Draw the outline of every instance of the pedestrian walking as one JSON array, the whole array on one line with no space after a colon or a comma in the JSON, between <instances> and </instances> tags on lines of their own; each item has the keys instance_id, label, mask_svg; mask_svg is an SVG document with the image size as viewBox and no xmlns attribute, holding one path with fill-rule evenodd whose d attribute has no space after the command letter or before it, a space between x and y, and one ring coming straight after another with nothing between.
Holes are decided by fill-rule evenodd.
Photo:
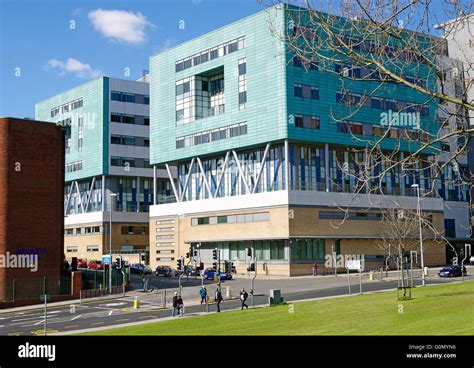
<instances>
[{"instance_id":1,"label":"pedestrian walking","mask_svg":"<svg viewBox=\"0 0 474 368\"><path fill-rule=\"evenodd\" d=\"M217 288L215 294L215 301L217 305L217 312L220 312L220 304L223 300L222 294L219 288Z\"/></svg>"},{"instance_id":2,"label":"pedestrian walking","mask_svg":"<svg viewBox=\"0 0 474 368\"><path fill-rule=\"evenodd\" d=\"M202 286L199 292L201 299L201 305L206 302L207 296L207 289L203 286Z\"/></svg>"},{"instance_id":3,"label":"pedestrian walking","mask_svg":"<svg viewBox=\"0 0 474 368\"><path fill-rule=\"evenodd\" d=\"M248 294L243 287L240 292L241 309L243 310L244 308L248 309L248 305L246 303L247 297L248 299Z\"/></svg>"},{"instance_id":4,"label":"pedestrian walking","mask_svg":"<svg viewBox=\"0 0 474 368\"><path fill-rule=\"evenodd\" d=\"M172 311L172 316L175 317L177 312L179 313L178 304L178 292L174 292L174 295L172 301L173 310Z\"/></svg>"},{"instance_id":5,"label":"pedestrian walking","mask_svg":"<svg viewBox=\"0 0 474 368\"><path fill-rule=\"evenodd\" d=\"M178 317L182 317L184 314L184 303L182 298L181 295L178 295L177 303L178 311Z\"/></svg>"},{"instance_id":6,"label":"pedestrian walking","mask_svg":"<svg viewBox=\"0 0 474 368\"><path fill-rule=\"evenodd\" d=\"M312 266L312 272L313 276L316 276L317 274L317 264L314 262Z\"/></svg>"}]
</instances>

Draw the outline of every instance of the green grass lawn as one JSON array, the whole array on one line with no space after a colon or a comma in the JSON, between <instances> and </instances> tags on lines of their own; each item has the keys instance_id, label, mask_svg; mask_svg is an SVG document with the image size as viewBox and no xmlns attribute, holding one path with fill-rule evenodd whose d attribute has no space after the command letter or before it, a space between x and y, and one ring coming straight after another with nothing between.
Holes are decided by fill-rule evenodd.
<instances>
[{"instance_id":1,"label":"green grass lawn","mask_svg":"<svg viewBox=\"0 0 474 368\"><path fill-rule=\"evenodd\" d=\"M412 294L413 300L397 301L396 292L388 292L366 295L360 295L306 302L296 302L292 304L226 312L214 314L107 330L91 333L87 335L474 335L474 282L467 282L413 289Z\"/></svg>"}]
</instances>

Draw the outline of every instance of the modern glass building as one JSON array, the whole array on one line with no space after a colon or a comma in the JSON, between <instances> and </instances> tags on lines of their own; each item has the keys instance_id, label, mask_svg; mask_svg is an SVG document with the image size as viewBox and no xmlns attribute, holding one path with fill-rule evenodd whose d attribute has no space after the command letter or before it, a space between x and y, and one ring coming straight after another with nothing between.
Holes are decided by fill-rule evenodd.
<instances>
[{"instance_id":1,"label":"modern glass building","mask_svg":"<svg viewBox=\"0 0 474 368\"><path fill-rule=\"evenodd\" d=\"M163 170L156 170L156 186L153 185L153 169L149 162L149 124L149 86L147 82L101 77L40 102L36 106L36 119L55 123L62 126L65 133L66 147L64 201L65 229L65 253L68 258L75 256L91 260L101 259L102 254L109 253L110 235L109 224L112 219L112 249L114 253L148 253L149 242L148 219L149 207L157 197L166 197L171 195L171 186L163 179L167 173Z\"/></svg>"},{"instance_id":2,"label":"modern glass building","mask_svg":"<svg viewBox=\"0 0 474 368\"><path fill-rule=\"evenodd\" d=\"M150 208L150 264L173 264L193 246L205 264L211 263L211 249L220 249L221 260L236 261L238 272L245 272L249 260L244 249L253 247L259 260L259 273L282 275L310 274L313 262L324 268L325 256L331 253L364 255L367 262L377 266L383 259L383 250L376 244L380 238L380 209L402 203L405 208L415 209L418 202L412 184L418 184L422 192L431 190L430 171L420 163L415 164L417 170L402 173L397 169L359 189L357 175L365 156L362 148L366 145L359 137L378 139L384 132L380 114L404 109L416 114L425 132L437 132L437 103L404 86L383 85L375 94L366 92L379 84L352 82L350 94L342 91L340 76L321 70L316 63L307 64L290 52L283 35L294 32L291 15L302 8L275 6L153 56L150 61L150 165L167 167L175 203L158 202ZM455 220L454 237L467 237L469 220L465 189L451 166L447 166L431 196L422 200L422 210L431 217L435 228L443 229L445 220ZM399 146L398 155L414 152L427 137L420 135L416 142L410 129L394 128L381 144L382 149L390 151ZM445 264L445 246L426 239L425 264ZM336 116L347 116L351 102L365 98L365 105L348 121L340 121ZM369 166L374 178L385 169L386 162L374 160ZM430 83L428 66L421 65L414 77ZM341 226L335 225L341 218L340 208L347 208L347 219ZM332 66L336 72L346 66L336 63ZM366 73L364 69L353 67L354 73ZM173 175L173 168L177 169L177 181ZM453 205L446 212L447 201Z\"/></svg>"}]
</instances>

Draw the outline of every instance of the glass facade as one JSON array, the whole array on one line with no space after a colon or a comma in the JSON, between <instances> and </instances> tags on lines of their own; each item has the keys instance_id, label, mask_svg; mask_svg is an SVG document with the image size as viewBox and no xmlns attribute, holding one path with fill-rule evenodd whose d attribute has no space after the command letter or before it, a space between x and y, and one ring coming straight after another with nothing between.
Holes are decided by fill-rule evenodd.
<instances>
[{"instance_id":1,"label":"glass facade","mask_svg":"<svg viewBox=\"0 0 474 368\"><path fill-rule=\"evenodd\" d=\"M326 252L325 251L325 239L293 239L290 246L291 250L291 261L309 261L324 260Z\"/></svg>"},{"instance_id":2,"label":"glass facade","mask_svg":"<svg viewBox=\"0 0 474 368\"><path fill-rule=\"evenodd\" d=\"M225 110L224 79L223 67L210 74L193 76L180 80L176 82L176 125L188 124L193 122L198 119L223 114Z\"/></svg>"},{"instance_id":3,"label":"glass facade","mask_svg":"<svg viewBox=\"0 0 474 368\"><path fill-rule=\"evenodd\" d=\"M121 212L148 212L150 207L153 203L153 179L151 178L123 177L106 177L106 195L104 208L105 212L110 210L108 196L110 192L118 194L113 201L114 206L113 210ZM95 179L93 188L90 191L91 180L78 181L76 186L76 182L69 182L65 184L64 191L64 198L65 214L67 215L102 211L102 178L100 177ZM158 203L163 203L174 202L175 198L169 180L165 179L159 179L157 185L157 197Z\"/></svg>"},{"instance_id":4,"label":"glass facade","mask_svg":"<svg viewBox=\"0 0 474 368\"><path fill-rule=\"evenodd\" d=\"M443 167L435 182L435 191L432 187L433 179L439 169L429 158L420 159L411 165L397 166L389 170L392 165L403 157L399 154L391 154L391 161L386 160L387 156L372 154L368 163L366 151L349 147L338 147L328 146L327 167L326 163L326 150L324 145L289 144L289 180L290 190L322 191L352 193L417 196L411 189L412 184L419 184L423 195L436 196L451 201L467 201L467 188L452 165ZM265 149L262 147L249 151L237 153L238 161L230 153L226 164L224 155L202 160L204 176L195 160L187 186L187 176L190 169L190 162L178 164L178 182L177 189L180 195L186 186L184 201L221 197L285 190L285 166L284 144L277 144L270 148L261 172L262 161ZM211 189L210 193L204 179Z\"/></svg>"},{"instance_id":5,"label":"glass facade","mask_svg":"<svg viewBox=\"0 0 474 368\"><path fill-rule=\"evenodd\" d=\"M261 172L259 180L257 184L257 180L262 164L265 149L260 149L237 154L238 162L231 154L226 163L225 156L221 156L209 159L202 160L202 163L205 175L203 176L197 163L194 164L192 170L186 190L184 200L196 200L214 197L234 196L248 193L255 187L255 193L269 192L284 189L284 164L283 160L284 154L282 145L278 145L270 148L265 161L265 166ZM180 193L184 190L186 183L187 175L190 169L190 163L184 163L178 166L178 189ZM204 178L208 182L212 193L210 193L204 181Z\"/></svg>"}]
</instances>

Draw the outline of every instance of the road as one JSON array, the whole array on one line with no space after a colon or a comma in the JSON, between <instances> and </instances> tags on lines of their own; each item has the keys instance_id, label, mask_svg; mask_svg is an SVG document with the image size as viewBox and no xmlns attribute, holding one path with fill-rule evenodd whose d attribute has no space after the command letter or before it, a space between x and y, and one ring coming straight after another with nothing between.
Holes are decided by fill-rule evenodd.
<instances>
[{"instance_id":1,"label":"road","mask_svg":"<svg viewBox=\"0 0 474 368\"><path fill-rule=\"evenodd\" d=\"M159 289L149 293L133 291L124 296L113 299L89 301L67 305L52 305L47 312L47 334L58 333L64 333L91 328L112 327L135 322L156 320L171 316L170 301L174 288L167 288L167 306L163 309L163 301L164 289ZM255 305L265 305L268 301L269 289L278 286L286 302L348 294L347 276L340 275L336 277L321 277L311 278L307 277L277 280L256 280L256 286ZM44 335L44 307L40 307L34 309L18 311L0 312L0 335ZM206 311L205 306L201 306L196 298L200 283L199 279L190 282L183 290L183 295L186 315L199 315ZM384 281L370 281L366 276L363 281L363 292L393 289L397 287L397 281L392 278ZM223 283L224 288L229 285L233 291L233 296L243 286L248 290L250 279L238 279ZM236 299L227 299L221 305L221 310L237 309L241 303ZM153 276L148 285L174 286L175 280L165 280ZM427 277L427 284L446 283L460 280L460 278L448 279L442 279L436 276ZM357 275L351 275L352 293L359 293L359 279ZM133 299L137 294L140 298L141 304L139 309L133 309ZM215 283L209 283L207 285L211 296ZM216 312L216 307L212 302L209 307L211 312ZM137 285L141 283L141 278L134 278L133 283ZM415 278L415 285L421 285L421 279ZM466 276L465 281L473 280L473 276ZM248 304L252 302L249 297Z\"/></svg>"}]
</instances>

